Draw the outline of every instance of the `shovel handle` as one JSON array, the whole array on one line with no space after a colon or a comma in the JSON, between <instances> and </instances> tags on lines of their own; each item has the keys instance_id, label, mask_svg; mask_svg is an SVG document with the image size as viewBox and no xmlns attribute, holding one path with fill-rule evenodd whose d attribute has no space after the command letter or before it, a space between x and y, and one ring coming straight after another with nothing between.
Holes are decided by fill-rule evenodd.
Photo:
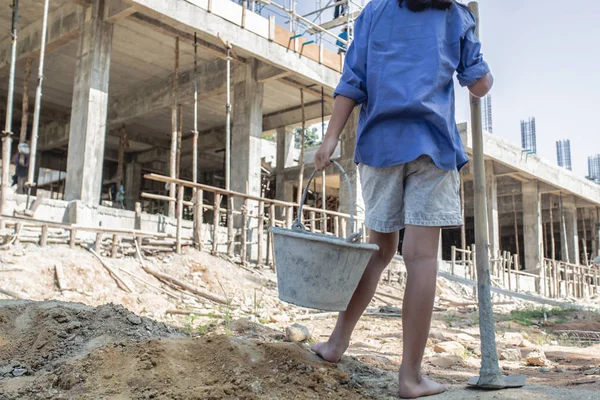
<instances>
[{"instance_id":1,"label":"shovel handle","mask_svg":"<svg viewBox=\"0 0 600 400\"><path fill-rule=\"evenodd\" d=\"M352 185L348 176L345 170L338 162L331 160L332 164L336 166L339 169L345 180L347 185L350 205L350 229L351 233L346 240L353 243L360 242L362 235L362 229L357 232L354 232L355 226L354 211L355 207L354 200L352 193ZM313 171L304 190L301 202L299 206L297 217L292 226L294 230L306 231L306 229L302 223L302 209L307 197L310 185L315 176L318 171Z\"/></svg>"}]
</instances>

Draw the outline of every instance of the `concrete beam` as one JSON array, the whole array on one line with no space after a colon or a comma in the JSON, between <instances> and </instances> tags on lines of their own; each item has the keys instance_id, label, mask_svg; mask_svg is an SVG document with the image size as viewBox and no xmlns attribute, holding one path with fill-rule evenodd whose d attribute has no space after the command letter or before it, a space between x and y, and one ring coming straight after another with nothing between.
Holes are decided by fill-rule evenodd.
<instances>
[{"instance_id":1,"label":"concrete beam","mask_svg":"<svg viewBox=\"0 0 600 400\"><path fill-rule=\"evenodd\" d=\"M209 12L191 1L166 0L127 0L138 8L142 14L167 22L171 25L183 24L189 32L198 31L201 39L205 37L219 38L225 42L231 43L238 52L248 53L253 57L277 67L304 77L313 83L331 90L336 87L340 77L339 73L306 57L300 57L295 53L278 44Z\"/></svg>"},{"instance_id":2,"label":"concrete beam","mask_svg":"<svg viewBox=\"0 0 600 400\"><path fill-rule=\"evenodd\" d=\"M80 31L83 22L89 20L91 14L82 7L68 2L49 12L48 19L48 23L46 55L62 47L78 38ZM26 26L18 31L17 54L17 60L28 58L37 58L40 50L42 30L42 18ZM0 72L9 66L10 60L11 39L9 35L0 45Z\"/></svg>"},{"instance_id":3,"label":"concrete beam","mask_svg":"<svg viewBox=\"0 0 600 400\"><path fill-rule=\"evenodd\" d=\"M302 111L301 106L296 106L291 108L290 108L266 115L263 118L263 131L266 132L272 131L284 127L294 127L294 126L302 123ZM305 104L305 111L307 124L311 124L320 121L322 117L321 100ZM324 105L324 117L330 116L333 111L333 107L332 104L326 102Z\"/></svg>"}]
</instances>

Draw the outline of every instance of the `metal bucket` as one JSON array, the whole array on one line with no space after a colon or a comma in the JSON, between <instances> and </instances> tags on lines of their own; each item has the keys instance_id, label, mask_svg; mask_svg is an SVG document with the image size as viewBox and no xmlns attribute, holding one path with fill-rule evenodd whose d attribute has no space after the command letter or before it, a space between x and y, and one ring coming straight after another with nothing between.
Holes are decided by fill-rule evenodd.
<instances>
[{"instance_id":1,"label":"metal bucket","mask_svg":"<svg viewBox=\"0 0 600 400\"><path fill-rule=\"evenodd\" d=\"M304 191L297 218L291 229L273 228L269 230L273 237L279 296L280 300L299 306L321 310L334 311L345 311L374 251L379 250L377 245L361 243L362 229L345 239L327 235L307 232L301 222L303 205L311 182L315 175L314 171ZM343 168L335 160L333 164L339 168L347 183L349 190L351 210L350 217L350 230L354 232L354 205L349 178Z\"/></svg>"}]
</instances>

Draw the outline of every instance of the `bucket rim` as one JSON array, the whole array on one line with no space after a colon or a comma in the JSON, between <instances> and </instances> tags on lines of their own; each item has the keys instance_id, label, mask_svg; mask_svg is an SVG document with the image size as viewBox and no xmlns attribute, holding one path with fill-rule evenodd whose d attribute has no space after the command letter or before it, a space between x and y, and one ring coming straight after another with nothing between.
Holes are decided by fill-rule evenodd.
<instances>
[{"instance_id":1,"label":"bucket rim","mask_svg":"<svg viewBox=\"0 0 600 400\"><path fill-rule=\"evenodd\" d=\"M379 250L379 246L375 244L365 243L353 243L338 237L305 231L295 230L285 228L273 227L268 230L274 235L279 235L318 242L331 244L356 250L366 250L375 251Z\"/></svg>"}]
</instances>

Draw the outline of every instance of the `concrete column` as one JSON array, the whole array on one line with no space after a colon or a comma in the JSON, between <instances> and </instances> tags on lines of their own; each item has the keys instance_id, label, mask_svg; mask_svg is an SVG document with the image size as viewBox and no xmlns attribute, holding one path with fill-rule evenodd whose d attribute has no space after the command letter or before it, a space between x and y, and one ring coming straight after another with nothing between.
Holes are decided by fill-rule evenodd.
<instances>
[{"instance_id":1,"label":"concrete column","mask_svg":"<svg viewBox=\"0 0 600 400\"><path fill-rule=\"evenodd\" d=\"M90 206L96 206L100 203L108 102L109 79L113 31L113 25L105 21L108 9L106 0L94 0L91 7L92 15L89 21L82 24L78 47L72 104L68 153L65 200L79 200L84 204Z\"/></svg>"},{"instance_id":2,"label":"concrete column","mask_svg":"<svg viewBox=\"0 0 600 400\"><path fill-rule=\"evenodd\" d=\"M134 161L126 164L125 169L125 182L124 186L125 192L125 207L129 210L135 210L135 203L140 200L140 196L142 180L141 171L141 164Z\"/></svg>"},{"instance_id":3,"label":"concrete column","mask_svg":"<svg viewBox=\"0 0 600 400\"><path fill-rule=\"evenodd\" d=\"M524 240L525 262L525 269L532 271L536 269L543 262L542 241L541 199L537 181L531 181L522 184L523 212L523 230Z\"/></svg>"},{"instance_id":4,"label":"concrete column","mask_svg":"<svg viewBox=\"0 0 600 400\"><path fill-rule=\"evenodd\" d=\"M560 230L561 252L561 261L569 262L569 252L567 232L566 225L566 215L564 211L564 202L563 197L561 194L559 200L560 224Z\"/></svg>"},{"instance_id":5,"label":"concrete column","mask_svg":"<svg viewBox=\"0 0 600 400\"><path fill-rule=\"evenodd\" d=\"M357 166L354 162L354 153L356 142L356 128L359 112L359 108L355 108L348 121L343 131L340 139L341 155L339 162L345 170L349 178L352 188L352 194L355 204L354 212L357 217L364 218L365 212L365 207L360 183L360 179ZM350 197L348 192L347 185L344 177L340 173L340 204L339 208L341 213L351 213ZM358 225L356 231L361 227Z\"/></svg>"},{"instance_id":6,"label":"concrete column","mask_svg":"<svg viewBox=\"0 0 600 400\"><path fill-rule=\"evenodd\" d=\"M565 225L565 234L566 244L568 251L568 262L574 264L579 264L579 251L578 228L577 209L575 203L575 199L573 195L563 196L563 210Z\"/></svg>"},{"instance_id":7,"label":"concrete column","mask_svg":"<svg viewBox=\"0 0 600 400\"><path fill-rule=\"evenodd\" d=\"M258 82L257 75L257 60L251 60L247 64L239 66L240 71L243 75L243 79L234 85L233 117L231 159L231 190L244 193L248 184L248 195L261 196L261 154L263 98L264 85ZM248 215L257 215L258 210L256 202L249 202L248 207ZM241 199L235 199L235 209L240 211L242 204ZM251 218L249 223L251 228L256 227L257 219ZM236 226L241 226L241 220L238 216L235 220Z\"/></svg>"},{"instance_id":8,"label":"concrete column","mask_svg":"<svg viewBox=\"0 0 600 400\"><path fill-rule=\"evenodd\" d=\"M600 208L596 208L595 212L593 214L593 219L592 232L593 238L592 242L593 250L592 248L594 258L600 256Z\"/></svg>"},{"instance_id":9,"label":"concrete column","mask_svg":"<svg viewBox=\"0 0 600 400\"><path fill-rule=\"evenodd\" d=\"M499 254L500 248L500 232L498 205L497 184L497 180L494 172L493 161L486 161L486 180L487 202L488 238L489 245L492 258L496 258Z\"/></svg>"},{"instance_id":10,"label":"concrete column","mask_svg":"<svg viewBox=\"0 0 600 400\"><path fill-rule=\"evenodd\" d=\"M276 187L276 198L279 200L292 202L296 201L293 197L293 183L285 181L285 169L291 167L295 164L294 160L295 148L294 132L292 128L286 128L277 129L277 152ZM278 218L282 218L282 209L278 207Z\"/></svg>"}]
</instances>

